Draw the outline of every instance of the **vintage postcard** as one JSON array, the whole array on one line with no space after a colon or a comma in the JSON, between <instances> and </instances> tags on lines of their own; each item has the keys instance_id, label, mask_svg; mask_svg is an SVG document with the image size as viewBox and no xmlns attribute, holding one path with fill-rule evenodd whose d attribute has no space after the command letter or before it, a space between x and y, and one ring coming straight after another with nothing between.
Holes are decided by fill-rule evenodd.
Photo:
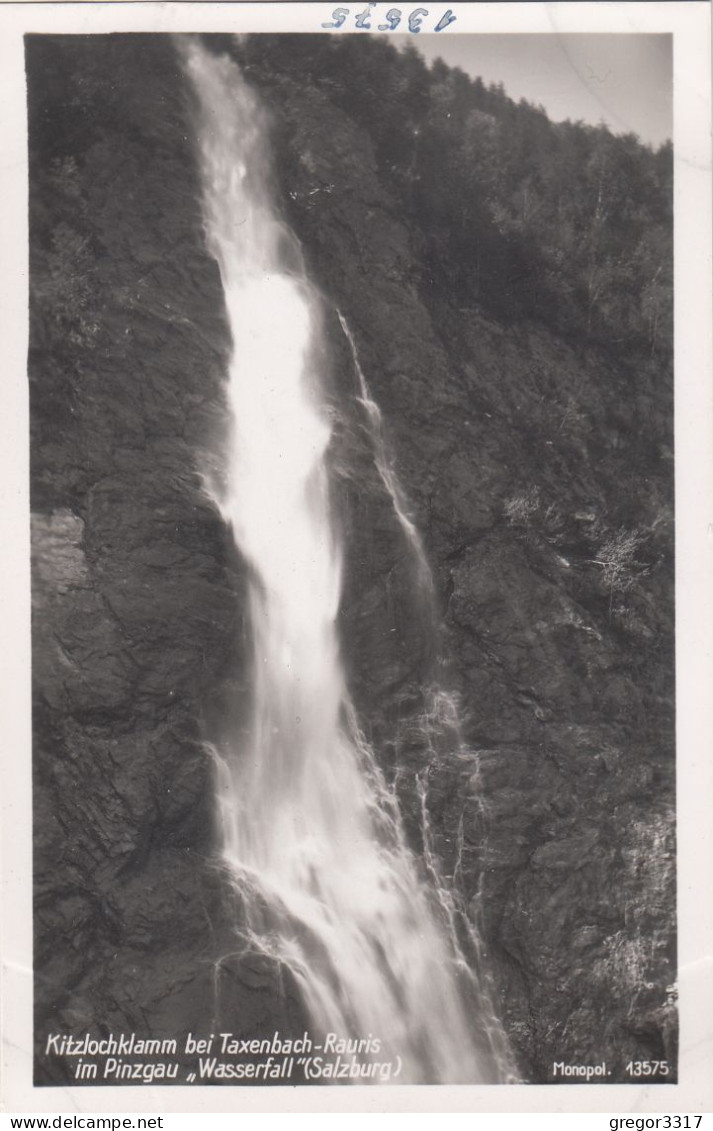
<instances>
[{"instance_id":1,"label":"vintage postcard","mask_svg":"<svg viewBox=\"0 0 713 1131\"><path fill-rule=\"evenodd\" d=\"M7 751L6 1110L173 1110L270 1110L368 1105L386 1110L710 1110L711 891L710 636L710 100L708 4L519 5L133 4L11 5L2 10L6 147L5 335L13 377L7 400L12 609L12 752Z\"/></svg>"}]
</instances>

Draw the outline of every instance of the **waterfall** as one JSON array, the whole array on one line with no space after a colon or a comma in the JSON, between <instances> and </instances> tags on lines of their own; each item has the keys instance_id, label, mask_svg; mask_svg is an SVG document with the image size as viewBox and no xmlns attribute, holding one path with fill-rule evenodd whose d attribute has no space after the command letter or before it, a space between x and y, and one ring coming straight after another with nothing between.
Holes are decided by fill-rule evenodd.
<instances>
[{"instance_id":1,"label":"waterfall","mask_svg":"<svg viewBox=\"0 0 713 1131\"><path fill-rule=\"evenodd\" d=\"M338 312L339 321L350 348L353 363L359 386L359 402L365 412L374 449L374 461L383 484L392 502L395 514L411 551L417 570L417 575L421 587L429 593L432 589L432 577L419 532L408 514L408 508L389 456L384 438L382 417L380 409L371 396L353 335L347 321L341 312Z\"/></svg>"},{"instance_id":2,"label":"waterfall","mask_svg":"<svg viewBox=\"0 0 713 1131\"><path fill-rule=\"evenodd\" d=\"M397 1082L494 1082L497 1078L486 1035L479 1034L478 1008L439 901L406 844L396 802L359 727L344 679L336 624L341 590L341 547L332 518L326 454L331 434L320 374L320 303L304 272L294 241L271 205L265 119L258 101L231 60L210 54L196 40L183 47L185 64L197 94L206 241L219 266L232 339L226 394L231 428L224 470L210 489L249 569L249 612L252 644L251 711L247 732L216 751L218 800L223 862L245 910L239 928L249 945L289 969L299 988L316 1032L380 1041L381 1053L402 1065ZM418 539L385 456L376 454L403 526L412 539ZM362 401L371 414L376 410L364 382Z\"/></svg>"}]
</instances>

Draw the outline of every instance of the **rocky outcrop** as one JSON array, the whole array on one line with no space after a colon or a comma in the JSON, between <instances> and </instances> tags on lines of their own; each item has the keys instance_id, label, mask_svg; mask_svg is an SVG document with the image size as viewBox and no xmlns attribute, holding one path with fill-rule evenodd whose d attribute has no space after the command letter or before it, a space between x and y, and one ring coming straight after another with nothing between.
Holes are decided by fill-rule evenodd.
<instances>
[{"instance_id":1,"label":"rocky outcrop","mask_svg":"<svg viewBox=\"0 0 713 1131\"><path fill-rule=\"evenodd\" d=\"M250 73L272 108L278 196L323 296L334 435L330 458L346 543L345 588L339 628L359 717L398 793L415 850L433 849L479 927L500 1013L526 1079L551 1082L553 1060L609 1064L613 1081L625 1081L628 1059L675 1058L674 953L672 494L670 375L659 360L560 339L536 323L503 324L477 307L457 309L423 263L421 234L377 157L368 131L308 80L280 76L253 61ZM32 311L30 357L33 432L35 749L36 1031L40 1051L47 1031L125 1030L161 1035L204 1030L216 1018L241 1033L301 1030L304 1020L295 990L277 993L275 970L257 956L235 956L235 902L213 860L211 739L220 741L219 720L245 700L243 568L200 480L222 428L221 382L228 346L217 268L204 250L190 102L171 44L158 37L32 40L28 42L31 162ZM346 316L368 384L383 413L386 440L434 574L432 598L421 588L412 552L374 463L374 438L356 398L354 361L335 311ZM39 1055L38 1083L61 1083L63 1068Z\"/></svg>"}]
</instances>

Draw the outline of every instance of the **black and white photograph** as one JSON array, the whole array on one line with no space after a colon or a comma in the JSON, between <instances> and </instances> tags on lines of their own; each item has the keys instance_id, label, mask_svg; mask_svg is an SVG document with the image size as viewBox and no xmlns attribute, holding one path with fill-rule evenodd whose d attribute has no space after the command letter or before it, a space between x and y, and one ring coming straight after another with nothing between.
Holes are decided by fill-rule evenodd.
<instances>
[{"instance_id":1,"label":"black and white photograph","mask_svg":"<svg viewBox=\"0 0 713 1131\"><path fill-rule=\"evenodd\" d=\"M465 32L448 6L312 5L302 30L217 30L24 31L27 130L29 474L32 626L32 1080L34 1089L220 1089L418 1085L548 1085L553 1098L572 1085L674 1086L680 1081L677 825L677 440L674 436L674 34L644 31Z\"/></svg>"}]
</instances>

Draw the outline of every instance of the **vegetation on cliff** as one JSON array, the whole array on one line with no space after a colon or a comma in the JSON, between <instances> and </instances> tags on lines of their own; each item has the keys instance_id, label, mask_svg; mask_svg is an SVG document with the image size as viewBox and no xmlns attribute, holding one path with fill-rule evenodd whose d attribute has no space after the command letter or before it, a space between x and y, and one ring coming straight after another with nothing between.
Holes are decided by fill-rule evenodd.
<instances>
[{"instance_id":1,"label":"vegetation on cliff","mask_svg":"<svg viewBox=\"0 0 713 1131\"><path fill-rule=\"evenodd\" d=\"M604 126L551 122L543 109L521 100L517 105L500 85L488 85L438 61L429 69L413 45L399 52L384 38L363 39L357 36L262 36L249 38L236 53L259 82L274 81L280 91L312 89L346 114L371 141L380 179L397 200L404 220L421 234L416 249L424 284L439 288L454 306L474 305L501 319L537 318L561 335L615 347L618 354L636 349L670 353L672 318L672 148L669 142L654 152L633 135L615 136ZM341 175L359 175L347 158ZM316 175L313 191L329 191Z\"/></svg>"}]
</instances>

